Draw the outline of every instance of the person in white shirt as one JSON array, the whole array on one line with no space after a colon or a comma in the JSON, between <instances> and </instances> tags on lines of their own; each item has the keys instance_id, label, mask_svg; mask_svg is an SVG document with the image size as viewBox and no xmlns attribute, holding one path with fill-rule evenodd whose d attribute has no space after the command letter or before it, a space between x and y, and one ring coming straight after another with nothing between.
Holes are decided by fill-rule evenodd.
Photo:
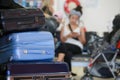
<instances>
[{"instance_id":1,"label":"person in white shirt","mask_svg":"<svg viewBox=\"0 0 120 80\"><path fill-rule=\"evenodd\" d=\"M78 24L80 23L79 20L82 15L82 8L83 7L79 6L74 9L70 11L69 18L69 24L65 25L63 25L60 33L61 44L60 45L56 50L57 57L57 61L66 61L64 62L68 63L69 69L72 75L73 75L75 74L71 72L71 64L72 54L78 54L82 53L83 45L83 43L84 45L86 41L85 36L85 32L84 27L83 27L80 25Z\"/></svg>"}]
</instances>

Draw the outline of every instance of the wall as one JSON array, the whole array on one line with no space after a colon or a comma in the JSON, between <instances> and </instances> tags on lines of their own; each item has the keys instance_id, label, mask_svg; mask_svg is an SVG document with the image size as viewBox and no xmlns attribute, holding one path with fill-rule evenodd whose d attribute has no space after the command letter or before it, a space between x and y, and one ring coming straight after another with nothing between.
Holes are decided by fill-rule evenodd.
<instances>
[{"instance_id":1,"label":"wall","mask_svg":"<svg viewBox=\"0 0 120 80\"><path fill-rule=\"evenodd\" d=\"M81 4L83 7L83 11L84 13L81 19L83 20L86 27L88 31L97 31L99 35L103 35L101 34L106 31L110 31L110 29L112 26L112 21L115 15L119 13L120 13L120 0L80 0ZM63 12L64 13L64 17L66 17L66 15L65 15L63 7L65 0L55 0L55 4L54 7L56 11L59 10Z\"/></svg>"}]
</instances>

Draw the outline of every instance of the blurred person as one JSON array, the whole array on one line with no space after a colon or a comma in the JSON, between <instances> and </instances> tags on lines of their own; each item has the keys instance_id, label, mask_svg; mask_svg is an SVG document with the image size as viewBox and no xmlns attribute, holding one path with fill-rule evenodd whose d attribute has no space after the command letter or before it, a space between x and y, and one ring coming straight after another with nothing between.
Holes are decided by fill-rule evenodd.
<instances>
[{"instance_id":1,"label":"blurred person","mask_svg":"<svg viewBox=\"0 0 120 80\"><path fill-rule=\"evenodd\" d=\"M54 12L52 16L46 18L46 21L45 26L47 27L48 31L49 31L54 35L56 31L56 30L59 26L60 22L61 24L62 18L62 13L59 11L55 11L57 12Z\"/></svg>"},{"instance_id":2,"label":"blurred person","mask_svg":"<svg viewBox=\"0 0 120 80\"><path fill-rule=\"evenodd\" d=\"M58 23L58 25L54 34L54 36L56 48L59 46L60 40L60 30L57 29L62 26L60 25L63 24L64 24L63 17L63 13L61 11L57 11L53 13L53 17L55 18Z\"/></svg>"},{"instance_id":3,"label":"blurred person","mask_svg":"<svg viewBox=\"0 0 120 80\"><path fill-rule=\"evenodd\" d=\"M70 71L72 76L76 76L76 74L74 73L72 73L71 67L71 63L72 55L74 54L78 54L82 53L83 45L83 43L84 45L86 41L85 36L85 34L84 27L78 24L80 24L80 20L79 22L81 15L82 17L82 8L81 6L77 6L76 8L70 11L69 18L69 23L67 25L63 24L62 23L62 28L60 34L61 43L59 47L56 49L57 61L61 62L64 61L68 64L69 68L69 72Z\"/></svg>"},{"instance_id":4,"label":"blurred person","mask_svg":"<svg viewBox=\"0 0 120 80\"><path fill-rule=\"evenodd\" d=\"M63 15L64 14L60 11L57 11L53 13L53 17L60 23L62 23Z\"/></svg>"},{"instance_id":5,"label":"blurred person","mask_svg":"<svg viewBox=\"0 0 120 80\"><path fill-rule=\"evenodd\" d=\"M53 15L54 11L53 4L54 6L54 0L42 0L43 4L42 5L42 9L44 13L45 17L49 17Z\"/></svg>"}]
</instances>

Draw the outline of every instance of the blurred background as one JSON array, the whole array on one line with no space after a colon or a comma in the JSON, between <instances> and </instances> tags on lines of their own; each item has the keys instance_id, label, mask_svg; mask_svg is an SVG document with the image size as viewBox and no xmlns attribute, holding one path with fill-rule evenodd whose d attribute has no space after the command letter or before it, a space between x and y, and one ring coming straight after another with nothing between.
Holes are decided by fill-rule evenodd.
<instances>
[{"instance_id":1,"label":"blurred background","mask_svg":"<svg viewBox=\"0 0 120 80\"><path fill-rule=\"evenodd\" d=\"M115 16L115 15L120 13L120 0L79 0L79 1L83 8L83 14L81 18L81 19L84 23L85 28L86 26L87 31L93 31L97 32L98 35L103 36L104 32L110 32L112 28L112 21ZM14 0L15 2L20 4L21 5L25 7L33 7L42 8L43 5L45 5L41 2L46 0ZM67 16L64 10L65 1L67 0L54 0L52 4L53 4L54 11L60 11L62 12L65 19L67 18ZM75 6L75 3L71 3L70 5L69 3L70 8ZM50 1L48 0L47 0L48 2Z\"/></svg>"}]
</instances>

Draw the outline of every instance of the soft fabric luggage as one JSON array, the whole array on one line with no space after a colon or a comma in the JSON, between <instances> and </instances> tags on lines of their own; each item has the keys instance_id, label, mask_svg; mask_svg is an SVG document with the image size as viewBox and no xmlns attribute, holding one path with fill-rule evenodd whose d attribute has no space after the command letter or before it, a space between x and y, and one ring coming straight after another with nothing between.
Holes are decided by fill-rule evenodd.
<instances>
[{"instance_id":1,"label":"soft fabric luggage","mask_svg":"<svg viewBox=\"0 0 120 80\"><path fill-rule=\"evenodd\" d=\"M11 33L16 32L26 31L37 30L45 24L45 18L43 12L39 9L30 8L28 9L20 8L22 9L9 9L5 10L5 9L0 10L0 26L1 34Z\"/></svg>"}]
</instances>

